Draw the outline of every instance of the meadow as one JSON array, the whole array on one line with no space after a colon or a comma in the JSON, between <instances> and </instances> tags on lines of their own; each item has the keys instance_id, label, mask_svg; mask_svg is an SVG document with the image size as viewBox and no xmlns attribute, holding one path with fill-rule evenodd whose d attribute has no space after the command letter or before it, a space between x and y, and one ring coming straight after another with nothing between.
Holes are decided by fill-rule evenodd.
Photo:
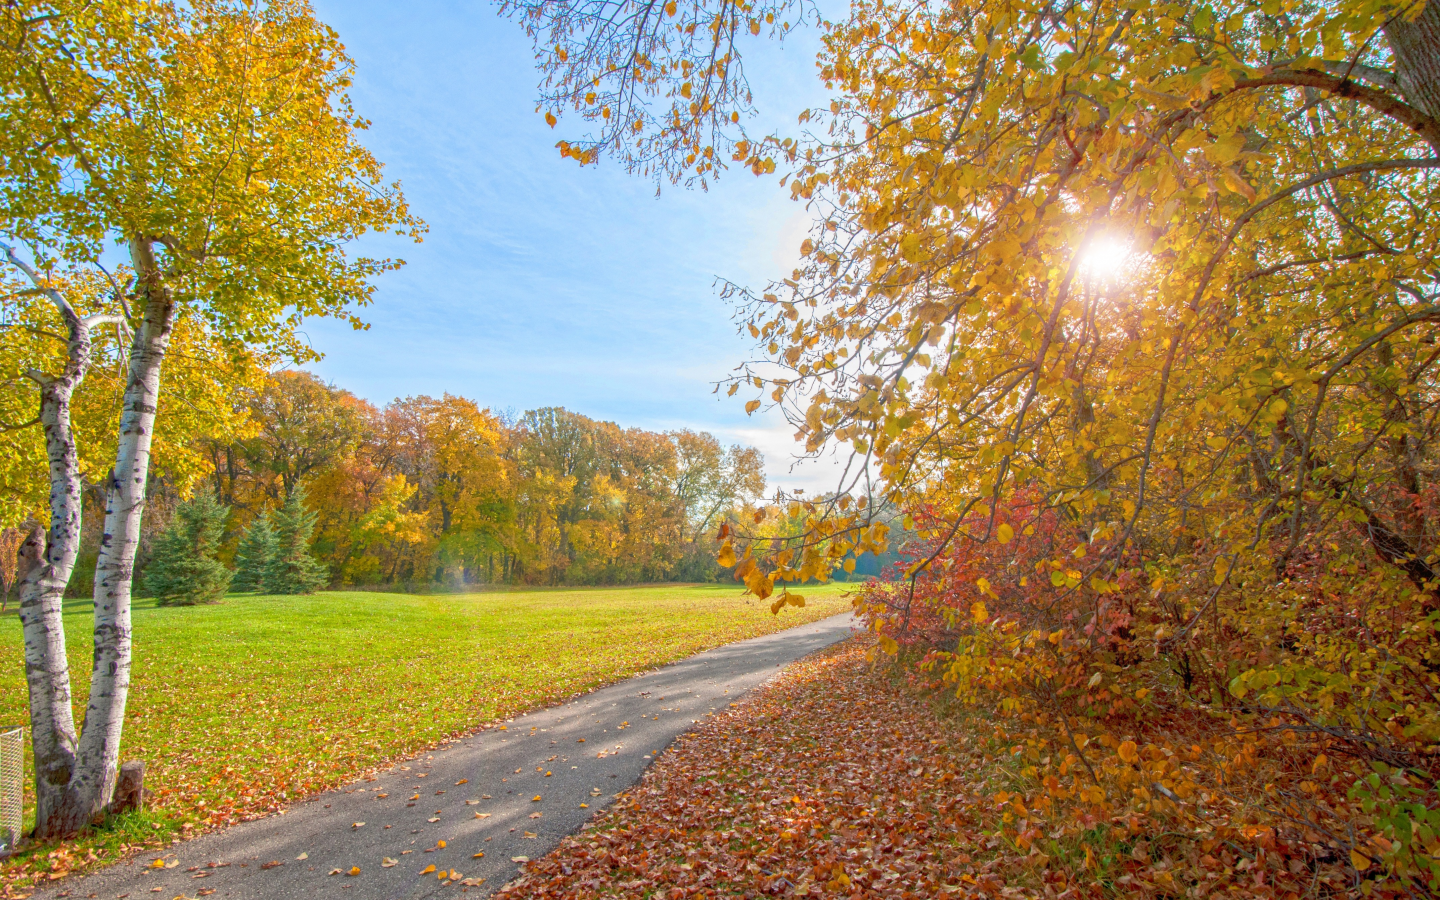
<instances>
[{"instance_id":1,"label":"meadow","mask_svg":"<svg viewBox=\"0 0 1440 900\"><path fill-rule=\"evenodd\" d=\"M0 895L23 891L37 876L88 865L125 850L265 814L293 800L345 783L390 760L410 755L467 731L722 644L810 622L851 608L842 584L804 589L807 605L772 616L767 602L743 596L734 585L661 585L656 586L442 595L324 592L309 596L232 595L218 605L162 608L142 599L134 610L135 655L122 758L147 761L147 787L155 792L148 809L65 845L39 848L3 864ZM18 618L0 617L0 726L27 721L22 642ZM79 720L88 687L91 603L68 602L65 622Z\"/></svg>"}]
</instances>

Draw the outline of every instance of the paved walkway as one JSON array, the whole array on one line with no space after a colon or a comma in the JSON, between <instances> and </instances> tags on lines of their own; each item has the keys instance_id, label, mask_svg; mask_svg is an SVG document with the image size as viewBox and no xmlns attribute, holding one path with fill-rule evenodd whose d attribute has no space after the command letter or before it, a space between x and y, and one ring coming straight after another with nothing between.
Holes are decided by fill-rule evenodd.
<instances>
[{"instance_id":1,"label":"paved walkway","mask_svg":"<svg viewBox=\"0 0 1440 900\"><path fill-rule=\"evenodd\" d=\"M700 720L774 675L783 666L852 634L853 618L847 614L758 638L727 645L594 692L563 705L523 715L404 764L371 780L332 791L268 817L175 845L163 857L163 869L151 865L157 854L149 853L35 894L39 898L242 898L246 900L329 897L351 900L390 900L464 894L468 900L488 896L513 877L527 858L544 855L639 778L654 756Z\"/></svg>"}]
</instances>

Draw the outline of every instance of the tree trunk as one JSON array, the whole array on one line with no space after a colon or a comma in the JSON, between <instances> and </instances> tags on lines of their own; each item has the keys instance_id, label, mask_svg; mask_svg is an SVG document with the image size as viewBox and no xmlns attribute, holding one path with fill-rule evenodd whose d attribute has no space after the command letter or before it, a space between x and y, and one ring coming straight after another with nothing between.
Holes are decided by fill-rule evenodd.
<instances>
[{"instance_id":1,"label":"tree trunk","mask_svg":"<svg viewBox=\"0 0 1440 900\"><path fill-rule=\"evenodd\" d=\"M49 533L33 522L21 550L17 573L20 586L20 613L24 640L32 738L36 772L36 832L41 838L74 832L88 823L70 816L64 796L74 768L76 741L62 611L63 595L74 566L81 539L82 485L69 411L72 395L83 379L91 360L90 326L63 302L57 304L69 327L68 356L64 372L58 377L27 373L41 388L41 419L49 464L51 515Z\"/></svg>"},{"instance_id":2,"label":"tree trunk","mask_svg":"<svg viewBox=\"0 0 1440 900\"><path fill-rule=\"evenodd\" d=\"M100 815L111 801L117 777L121 736L131 670L131 596L133 571L145 506L150 452L158 406L162 365L173 326L176 305L164 285L149 241L137 238L129 244L144 310L133 341L120 421L117 457L108 488L106 512L95 573L94 654L91 687L78 749L73 791L87 818Z\"/></svg>"},{"instance_id":3,"label":"tree trunk","mask_svg":"<svg viewBox=\"0 0 1440 900\"><path fill-rule=\"evenodd\" d=\"M1401 93L1408 103L1433 118L1440 119L1440 2L1428 2L1414 22L1402 16L1385 25L1384 30L1395 59L1396 77Z\"/></svg>"}]
</instances>

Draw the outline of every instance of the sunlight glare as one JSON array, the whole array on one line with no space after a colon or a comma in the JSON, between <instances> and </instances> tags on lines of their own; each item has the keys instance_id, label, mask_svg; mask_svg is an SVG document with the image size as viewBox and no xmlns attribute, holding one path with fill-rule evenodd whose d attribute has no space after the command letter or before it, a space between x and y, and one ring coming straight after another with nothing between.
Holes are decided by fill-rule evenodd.
<instances>
[{"instance_id":1,"label":"sunlight glare","mask_svg":"<svg viewBox=\"0 0 1440 900\"><path fill-rule=\"evenodd\" d=\"M1102 235L1091 241L1081 252L1079 271L1085 280L1112 283L1125 274L1132 264L1132 250L1130 242L1113 235Z\"/></svg>"}]
</instances>

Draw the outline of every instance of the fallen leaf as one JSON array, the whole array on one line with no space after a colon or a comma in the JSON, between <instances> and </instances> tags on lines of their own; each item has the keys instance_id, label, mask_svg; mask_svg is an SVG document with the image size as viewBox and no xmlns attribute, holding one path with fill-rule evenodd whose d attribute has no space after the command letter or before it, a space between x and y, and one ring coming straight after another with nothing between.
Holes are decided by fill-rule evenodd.
<instances>
[{"instance_id":1,"label":"fallen leaf","mask_svg":"<svg viewBox=\"0 0 1440 900\"><path fill-rule=\"evenodd\" d=\"M468 783L468 779L462 779L454 783L457 786L463 785Z\"/></svg>"},{"instance_id":2,"label":"fallen leaf","mask_svg":"<svg viewBox=\"0 0 1440 900\"><path fill-rule=\"evenodd\" d=\"M529 817L533 819L537 819L542 817L544 813L538 812L532 813Z\"/></svg>"},{"instance_id":3,"label":"fallen leaf","mask_svg":"<svg viewBox=\"0 0 1440 900\"><path fill-rule=\"evenodd\" d=\"M296 861L303 861L308 859L308 852L303 852L296 857Z\"/></svg>"},{"instance_id":4,"label":"fallen leaf","mask_svg":"<svg viewBox=\"0 0 1440 900\"><path fill-rule=\"evenodd\" d=\"M384 799L388 797L388 793L379 793L376 795L377 799Z\"/></svg>"},{"instance_id":5,"label":"fallen leaf","mask_svg":"<svg viewBox=\"0 0 1440 900\"><path fill-rule=\"evenodd\" d=\"M431 823L435 823L440 821L440 819L437 815L437 817L430 817L427 821Z\"/></svg>"},{"instance_id":6,"label":"fallen leaf","mask_svg":"<svg viewBox=\"0 0 1440 900\"><path fill-rule=\"evenodd\" d=\"M525 863L529 862L528 856L512 856L511 861L515 863Z\"/></svg>"},{"instance_id":7,"label":"fallen leaf","mask_svg":"<svg viewBox=\"0 0 1440 900\"><path fill-rule=\"evenodd\" d=\"M447 845L446 841L442 839L437 841L437 848L444 849Z\"/></svg>"},{"instance_id":8,"label":"fallen leaf","mask_svg":"<svg viewBox=\"0 0 1440 900\"><path fill-rule=\"evenodd\" d=\"M482 813L478 812L474 814L474 818L479 819L489 818L492 815L488 813Z\"/></svg>"},{"instance_id":9,"label":"fallen leaf","mask_svg":"<svg viewBox=\"0 0 1440 900\"><path fill-rule=\"evenodd\" d=\"M524 838L529 839L534 839L538 837L538 834L534 832L526 831L523 835Z\"/></svg>"},{"instance_id":10,"label":"fallen leaf","mask_svg":"<svg viewBox=\"0 0 1440 900\"><path fill-rule=\"evenodd\" d=\"M532 798L532 802L540 802L542 798L541 799L541 795L536 795Z\"/></svg>"},{"instance_id":11,"label":"fallen leaf","mask_svg":"<svg viewBox=\"0 0 1440 900\"><path fill-rule=\"evenodd\" d=\"M381 868L388 868L393 867L399 863L397 859L386 857L382 859Z\"/></svg>"},{"instance_id":12,"label":"fallen leaf","mask_svg":"<svg viewBox=\"0 0 1440 900\"><path fill-rule=\"evenodd\" d=\"M357 866L352 866L346 874L351 877L361 875L361 869Z\"/></svg>"},{"instance_id":13,"label":"fallen leaf","mask_svg":"<svg viewBox=\"0 0 1440 900\"><path fill-rule=\"evenodd\" d=\"M588 809L588 804L584 803L580 803L580 808L584 809Z\"/></svg>"},{"instance_id":14,"label":"fallen leaf","mask_svg":"<svg viewBox=\"0 0 1440 900\"><path fill-rule=\"evenodd\" d=\"M477 859L479 858L483 858L485 854L482 850L471 857Z\"/></svg>"},{"instance_id":15,"label":"fallen leaf","mask_svg":"<svg viewBox=\"0 0 1440 900\"><path fill-rule=\"evenodd\" d=\"M465 800L466 805L477 805L481 802L479 800L470 800Z\"/></svg>"},{"instance_id":16,"label":"fallen leaf","mask_svg":"<svg viewBox=\"0 0 1440 900\"><path fill-rule=\"evenodd\" d=\"M261 865L261 869L266 870L284 865L284 863L276 860L271 861Z\"/></svg>"},{"instance_id":17,"label":"fallen leaf","mask_svg":"<svg viewBox=\"0 0 1440 900\"><path fill-rule=\"evenodd\" d=\"M430 874L436 871L436 866L432 864L423 869L419 874L424 875Z\"/></svg>"},{"instance_id":18,"label":"fallen leaf","mask_svg":"<svg viewBox=\"0 0 1440 900\"><path fill-rule=\"evenodd\" d=\"M330 876L338 875L341 874L341 869L335 868L326 873Z\"/></svg>"}]
</instances>

